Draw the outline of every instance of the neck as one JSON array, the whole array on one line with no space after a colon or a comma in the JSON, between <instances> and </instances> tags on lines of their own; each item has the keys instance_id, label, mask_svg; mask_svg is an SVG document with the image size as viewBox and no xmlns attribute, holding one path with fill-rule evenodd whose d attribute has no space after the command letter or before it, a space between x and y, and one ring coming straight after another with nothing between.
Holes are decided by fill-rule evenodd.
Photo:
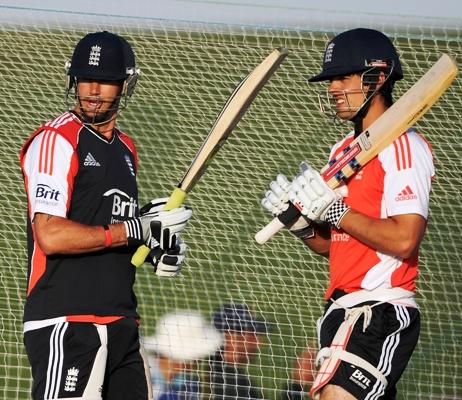
<instances>
[{"instance_id":1,"label":"neck","mask_svg":"<svg viewBox=\"0 0 462 400\"><path fill-rule=\"evenodd\" d=\"M93 124L89 125L97 132L104 136L106 139L111 140L113 135L113 131L115 124L116 123L106 123L108 124L97 125Z\"/></svg>"},{"instance_id":2,"label":"neck","mask_svg":"<svg viewBox=\"0 0 462 400\"><path fill-rule=\"evenodd\" d=\"M362 121L362 130L365 130L374 122L386 111L388 107L386 107L381 97L375 95L368 110Z\"/></svg>"},{"instance_id":3,"label":"neck","mask_svg":"<svg viewBox=\"0 0 462 400\"><path fill-rule=\"evenodd\" d=\"M106 139L111 140L113 135L113 130L116 124L116 121L117 113L114 114L111 119L103 123L97 124L99 123L89 123L85 122L85 118L83 117L83 113L79 107L75 107L74 111L86 125L89 125L92 129L105 137Z\"/></svg>"}]
</instances>

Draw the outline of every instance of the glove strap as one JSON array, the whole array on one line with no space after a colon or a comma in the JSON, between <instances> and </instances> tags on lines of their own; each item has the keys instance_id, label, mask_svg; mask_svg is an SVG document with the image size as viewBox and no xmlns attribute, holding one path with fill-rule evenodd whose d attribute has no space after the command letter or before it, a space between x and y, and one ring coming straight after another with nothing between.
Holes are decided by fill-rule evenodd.
<instances>
[{"instance_id":1,"label":"glove strap","mask_svg":"<svg viewBox=\"0 0 462 400\"><path fill-rule=\"evenodd\" d=\"M311 238L315 236L315 231L314 227L310 221L306 219L303 215L299 215L298 219L293 222L289 229L292 234L298 238L303 240Z\"/></svg>"},{"instance_id":2,"label":"glove strap","mask_svg":"<svg viewBox=\"0 0 462 400\"><path fill-rule=\"evenodd\" d=\"M298 238L303 240L308 239L309 239L315 236L315 229L313 225L309 225L305 227L297 230L290 230L291 233Z\"/></svg>"},{"instance_id":3,"label":"glove strap","mask_svg":"<svg viewBox=\"0 0 462 400\"><path fill-rule=\"evenodd\" d=\"M294 203L289 202L288 204L288 208L280 214L276 216L286 227L291 225L292 224L299 218L301 214L299 210L292 204Z\"/></svg>"},{"instance_id":4,"label":"glove strap","mask_svg":"<svg viewBox=\"0 0 462 400\"><path fill-rule=\"evenodd\" d=\"M132 246L141 244L143 243L142 228L141 221L137 218L135 219L130 219L128 220L123 222L125 227L127 239L127 242L128 246Z\"/></svg>"},{"instance_id":5,"label":"glove strap","mask_svg":"<svg viewBox=\"0 0 462 400\"><path fill-rule=\"evenodd\" d=\"M343 218L348 212L350 209L342 200L338 200L330 207L326 214L325 221L329 223L335 227L335 228L340 229L340 223Z\"/></svg>"}]
</instances>

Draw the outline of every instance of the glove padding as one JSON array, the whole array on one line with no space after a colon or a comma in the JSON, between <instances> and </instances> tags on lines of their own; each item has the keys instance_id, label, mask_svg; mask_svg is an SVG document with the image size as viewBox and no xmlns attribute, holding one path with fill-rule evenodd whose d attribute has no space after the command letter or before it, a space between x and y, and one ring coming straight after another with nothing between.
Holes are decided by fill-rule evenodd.
<instances>
[{"instance_id":1,"label":"glove padding","mask_svg":"<svg viewBox=\"0 0 462 400\"><path fill-rule=\"evenodd\" d=\"M289 194L291 189L291 183L284 174L278 174L275 181L270 182L270 189L265 194L260 204L275 217L279 217L280 219L291 232L296 236L302 239L308 238L313 236L313 232L312 228L307 229L310 225L310 221L308 220L296 210L290 210Z\"/></svg>"},{"instance_id":2,"label":"glove padding","mask_svg":"<svg viewBox=\"0 0 462 400\"><path fill-rule=\"evenodd\" d=\"M265 194L261 201L261 205L267 210L275 217L279 215L288 209L289 205L289 192L291 187L291 183L284 174L278 174L275 181L272 181L269 186L269 190Z\"/></svg>"},{"instance_id":3,"label":"glove padding","mask_svg":"<svg viewBox=\"0 0 462 400\"><path fill-rule=\"evenodd\" d=\"M329 223L338 228L341 220L350 208L344 204L341 195L329 187L318 172L307 163L303 161L300 165L301 172L295 178L291 185L291 189L289 193L289 198L304 216L313 221L324 221Z\"/></svg>"},{"instance_id":4,"label":"glove padding","mask_svg":"<svg viewBox=\"0 0 462 400\"><path fill-rule=\"evenodd\" d=\"M151 251L148 258L152 265L157 276L162 277L175 277L180 274L186 255L187 247L185 243L178 237L174 247L163 251L159 246L152 250Z\"/></svg>"},{"instance_id":5,"label":"glove padding","mask_svg":"<svg viewBox=\"0 0 462 400\"><path fill-rule=\"evenodd\" d=\"M162 211L168 199L169 198L159 198L151 201L140 209L140 216L137 218L133 218L124 222L126 230L128 245L138 245L144 243L149 248L154 249L158 246L163 250L169 249L175 246L178 235L183 231L192 215L192 211L190 208L183 206L167 211Z\"/></svg>"}]
</instances>

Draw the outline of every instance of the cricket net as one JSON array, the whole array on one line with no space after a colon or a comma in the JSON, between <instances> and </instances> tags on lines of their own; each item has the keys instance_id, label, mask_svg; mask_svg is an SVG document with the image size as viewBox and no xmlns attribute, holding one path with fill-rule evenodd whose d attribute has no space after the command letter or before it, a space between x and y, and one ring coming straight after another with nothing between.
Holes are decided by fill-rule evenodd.
<instances>
[{"instance_id":1,"label":"cricket net","mask_svg":"<svg viewBox=\"0 0 462 400\"><path fill-rule=\"evenodd\" d=\"M156 197L168 195L182 176L227 98L239 81L276 47L288 47L290 54L280 69L264 88L186 202L194 209L194 217L184 236L189 248L188 259L181 277L174 280L158 279L147 265L139 272L136 285L143 332L150 336L160 316L175 309L199 309L207 319L221 303L232 300L245 303L273 327L259 353L250 363L249 372L255 385L262 387L266 398L279 399L286 382L290 380L296 355L315 342L315 322L322 312L324 289L327 283L327 265L325 260L308 252L285 231L264 246L258 246L252 236L270 219L258 204L268 184L279 171L293 176L301 160L308 160L319 169L324 165L330 147L344 132L327 121L318 110L316 94L321 86L307 84L306 79L319 70L325 44L334 32L276 30L254 27L184 24L167 21L143 21L100 17L91 22L74 14L56 13L44 21L24 18L23 24L4 23L0 26L1 124L4 132L0 137L1 172L0 285L0 399L29 399L31 377L22 342L22 312L26 283L25 219L26 208L18 157L21 144L36 127L64 110L64 65L78 39L86 32L105 29L124 35L133 45L142 74L133 99L120 116L119 126L133 137L138 147L140 162L139 185L142 203ZM451 88L417 125L434 147L437 171L431 201L431 216L427 234L422 246L418 298L423 314L422 332L419 344L400 384L401 399L455 399L462 395L461 333L462 329L462 197L458 181L462 167L461 131L462 83L458 78ZM401 55L406 80L396 86L396 97L410 86L445 52L462 61L462 30L387 28Z\"/></svg>"}]
</instances>

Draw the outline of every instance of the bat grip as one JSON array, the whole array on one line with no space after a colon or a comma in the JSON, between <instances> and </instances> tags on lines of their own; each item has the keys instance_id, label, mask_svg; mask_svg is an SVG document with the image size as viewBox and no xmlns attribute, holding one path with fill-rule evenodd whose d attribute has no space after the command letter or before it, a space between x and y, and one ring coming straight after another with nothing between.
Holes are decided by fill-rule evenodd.
<instances>
[{"instance_id":1,"label":"bat grip","mask_svg":"<svg viewBox=\"0 0 462 400\"><path fill-rule=\"evenodd\" d=\"M143 244L144 245L139 246L135 253L134 253L132 257L131 262L135 267L140 267L144 262L149 254L151 250L150 248Z\"/></svg>"},{"instance_id":2,"label":"bat grip","mask_svg":"<svg viewBox=\"0 0 462 400\"><path fill-rule=\"evenodd\" d=\"M271 238L280 230L286 226L276 217L269 223L266 226L256 233L255 238L256 242L259 244L263 244L265 243Z\"/></svg>"},{"instance_id":3,"label":"bat grip","mask_svg":"<svg viewBox=\"0 0 462 400\"><path fill-rule=\"evenodd\" d=\"M294 203L289 202L289 207L283 212L275 218L267 225L263 228L255 235L255 239L259 244L263 244L276 234L280 230L285 226L289 226L301 215L299 210L292 204Z\"/></svg>"},{"instance_id":4,"label":"bat grip","mask_svg":"<svg viewBox=\"0 0 462 400\"><path fill-rule=\"evenodd\" d=\"M182 205L186 197L187 192L177 187L173 191L169 199L163 209L163 210L168 211L178 207ZM144 245L140 245L132 257L131 262L135 267L140 267L145 261L151 250L150 248Z\"/></svg>"}]
</instances>

